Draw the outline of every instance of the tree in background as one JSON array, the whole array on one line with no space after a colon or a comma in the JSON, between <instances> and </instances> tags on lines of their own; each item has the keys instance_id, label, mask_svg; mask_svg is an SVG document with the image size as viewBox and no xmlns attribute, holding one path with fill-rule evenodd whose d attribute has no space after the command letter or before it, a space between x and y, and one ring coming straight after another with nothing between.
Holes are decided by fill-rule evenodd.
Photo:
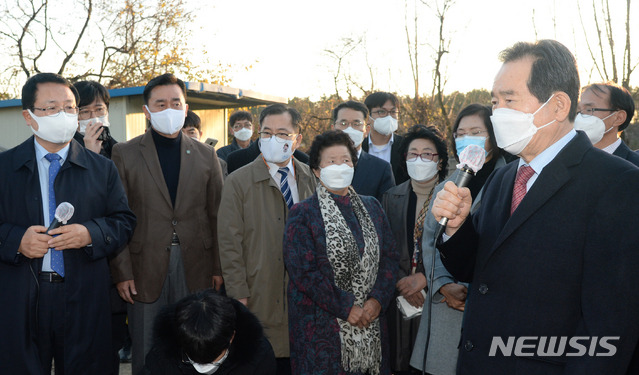
<instances>
[{"instance_id":1,"label":"tree in background","mask_svg":"<svg viewBox=\"0 0 639 375\"><path fill-rule=\"evenodd\" d=\"M85 79L97 80L109 88L127 87L144 85L152 77L170 71L185 80L221 84L228 84L231 65L220 63L211 63L206 56L207 52L192 50L187 43L192 35L187 26L195 15L187 10L186 0L115 0L69 0L52 3L46 0L10 0L0 7L0 45L6 50L11 51L11 62L0 78L0 82L7 87L19 87L30 75L40 72L46 62L46 71L54 70L74 81ZM192 57L196 54L204 56L202 68L194 65Z\"/></svg>"}]
</instances>

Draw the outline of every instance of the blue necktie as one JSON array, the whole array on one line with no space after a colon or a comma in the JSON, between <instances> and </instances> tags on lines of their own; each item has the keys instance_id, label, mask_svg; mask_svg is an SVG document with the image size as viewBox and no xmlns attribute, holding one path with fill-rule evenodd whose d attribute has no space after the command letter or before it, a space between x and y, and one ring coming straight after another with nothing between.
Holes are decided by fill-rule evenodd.
<instances>
[{"instance_id":1,"label":"blue necktie","mask_svg":"<svg viewBox=\"0 0 639 375\"><path fill-rule=\"evenodd\" d=\"M49 206L49 219L51 222L55 219L56 203L54 185L55 179L61 167L60 162L61 157L57 154L53 153L49 153L44 157L50 162L49 171L49 182L48 186ZM63 251L51 250L51 268L61 276L64 277L64 266Z\"/></svg>"},{"instance_id":2,"label":"blue necktie","mask_svg":"<svg viewBox=\"0 0 639 375\"><path fill-rule=\"evenodd\" d=\"M280 187L280 189L282 193L287 205L289 209L292 207L293 203L293 199L289 185L287 179L288 181L288 167L282 167L284 168L279 168L278 172L281 174Z\"/></svg>"}]
</instances>

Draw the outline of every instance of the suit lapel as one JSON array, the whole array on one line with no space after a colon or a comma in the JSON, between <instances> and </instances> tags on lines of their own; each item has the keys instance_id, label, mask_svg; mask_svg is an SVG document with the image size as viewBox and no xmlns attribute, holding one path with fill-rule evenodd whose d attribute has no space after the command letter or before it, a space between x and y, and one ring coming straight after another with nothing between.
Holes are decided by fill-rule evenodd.
<instances>
[{"instance_id":1,"label":"suit lapel","mask_svg":"<svg viewBox=\"0 0 639 375\"><path fill-rule=\"evenodd\" d=\"M509 192L501 190L500 198L503 209L500 214L504 215L499 222L505 223L490 251L487 258L509 237L526 222L529 218L549 201L572 177L572 172L570 167L580 162L585 152L592 145L583 143L585 137L576 137L567 144L559 153L543 170L514 213L508 219L512 197L512 191L517 168L513 168L505 174L503 186L509 187Z\"/></svg>"},{"instance_id":2,"label":"suit lapel","mask_svg":"<svg viewBox=\"0 0 639 375\"><path fill-rule=\"evenodd\" d=\"M201 161L197 160L194 160L193 147L192 140L187 137L182 136L180 143L180 167L178 185L176 195L175 209L178 209L181 200L181 196L185 196L188 190L195 188L196 189L201 189L206 187L204 186L198 186L190 179L194 168ZM204 192L196 191L196 194L204 194Z\"/></svg>"},{"instance_id":3,"label":"suit lapel","mask_svg":"<svg viewBox=\"0 0 639 375\"><path fill-rule=\"evenodd\" d=\"M25 187L26 191L24 196L26 209L29 221L39 224L43 223L43 208L37 162L35 154L34 137L32 136L20 146L15 155L13 167L17 171L21 168L28 168L28 175Z\"/></svg>"},{"instance_id":4,"label":"suit lapel","mask_svg":"<svg viewBox=\"0 0 639 375\"><path fill-rule=\"evenodd\" d=\"M631 152L632 152L624 142L622 141L615 151L614 150L613 155L618 156L624 159L627 159L628 153Z\"/></svg>"},{"instance_id":5,"label":"suit lapel","mask_svg":"<svg viewBox=\"0 0 639 375\"><path fill-rule=\"evenodd\" d=\"M142 137L140 141L140 150L144 160L150 173L160 192L170 207L172 204L166 183L164 178L154 142L152 137L151 130L148 130Z\"/></svg>"}]
</instances>

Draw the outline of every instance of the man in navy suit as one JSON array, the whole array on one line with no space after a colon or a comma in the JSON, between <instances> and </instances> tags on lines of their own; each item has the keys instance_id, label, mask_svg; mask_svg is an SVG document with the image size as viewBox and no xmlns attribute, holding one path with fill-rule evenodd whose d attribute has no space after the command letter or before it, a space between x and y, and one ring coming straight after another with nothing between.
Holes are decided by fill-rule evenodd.
<instances>
[{"instance_id":1,"label":"man in navy suit","mask_svg":"<svg viewBox=\"0 0 639 375\"><path fill-rule=\"evenodd\" d=\"M390 163L395 181L399 185L410 178L403 167L402 160L405 157L399 153L403 137L394 133L398 128L398 122L400 105L399 100L394 94L385 92L376 92L366 97L364 102L370 114L369 120L369 129L368 136L364 141L362 145L362 149L371 155Z\"/></svg>"},{"instance_id":2,"label":"man in navy suit","mask_svg":"<svg viewBox=\"0 0 639 375\"><path fill-rule=\"evenodd\" d=\"M470 191L448 182L433 203L432 213L438 221L443 217L450 218L445 235L439 243L443 263L456 279L471 283L468 292L458 363L458 374L626 374L639 338L636 313L639 308L639 295L634 289L639 283L639 232L639 169L626 161L594 148L586 135L573 129L579 94L579 79L575 59L567 48L556 41L542 40L534 43L518 43L501 53L502 66L495 79L492 93L493 111L492 122L499 147L521 158L492 173L486 183L481 207L469 218Z\"/></svg>"},{"instance_id":3,"label":"man in navy suit","mask_svg":"<svg viewBox=\"0 0 639 375\"><path fill-rule=\"evenodd\" d=\"M629 161L635 165L639 166L639 156L628 147L619 136L629 125L634 115L635 107L634 100L628 90L612 82L587 85L582 90L577 116L575 120L575 129L585 131L595 147Z\"/></svg>"},{"instance_id":4,"label":"man in navy suit","mask_svg":"<svg viewBox=\"0 0 639 375\"><path fill-rule=\"evenodd\" d=\"M77 127L78 93L68 81L57 74L43 73L31 77L22 88L23 117L35 135L18 146L0 154L0 286L0 304L3 308L0 313L0 374L50 374L53 358L57 374L111 374L111 335L109 299L110 278L107 257L114 254L128 241L135 225L135 217L130 209L115 166L110 160L86 149L72 139ZM56 205L67 201L75 207L75 212L68 224L47 232Z\"/></svg>"},{"instance_id":5,"label":"man in navy suit","mask_svg":"<svg viewBox=\"0 0 639 375\"><path fill-rule=\"evenodd\" d=\"M353 178L352 185L356 192L361 195L367 195L375 197L381 202L383 194L390 188L395 186L395 182L390 164L376 157L370 155L366 152L362 150L362 144L370 130L370 125L365 124L369 114L368 109L364 104L356 101L351 100L340 104L332 111L333 128L347 133L353 142L358 152L358 159Z\"/></svg>"}]
</instances>

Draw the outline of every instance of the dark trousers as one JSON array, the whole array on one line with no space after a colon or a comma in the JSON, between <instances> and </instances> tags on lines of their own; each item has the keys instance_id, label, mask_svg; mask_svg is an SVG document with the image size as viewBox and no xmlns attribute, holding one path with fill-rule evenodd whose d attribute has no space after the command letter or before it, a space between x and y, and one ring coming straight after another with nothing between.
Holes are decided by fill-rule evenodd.
<instances>
[{"instance_id":1,"label":"dark trousers","mask_svg":"<svg viewBox=\"0 0 639 375\"><path fill-rule=\"evenodd\" d=\"M40 287L38 305L38 348L40 356L40 360L43 374L50 374L51 370L52 358L55 362L55 375L64 374L64 339L65 327L64 327L66 308L65 301L65 283L53 283L40 281Z\"/></svg>"},{"instance_id":2,"label":"dark trousers","mask_svg":"<svg viewBox=\"0 0 639 375\"><path fill-rule=\"evenodd\" d=\"M290 358L276 358L277 371L276 372L277 375L290 375L292 374L291 369Z\"/></svg>"}]
</instances>

